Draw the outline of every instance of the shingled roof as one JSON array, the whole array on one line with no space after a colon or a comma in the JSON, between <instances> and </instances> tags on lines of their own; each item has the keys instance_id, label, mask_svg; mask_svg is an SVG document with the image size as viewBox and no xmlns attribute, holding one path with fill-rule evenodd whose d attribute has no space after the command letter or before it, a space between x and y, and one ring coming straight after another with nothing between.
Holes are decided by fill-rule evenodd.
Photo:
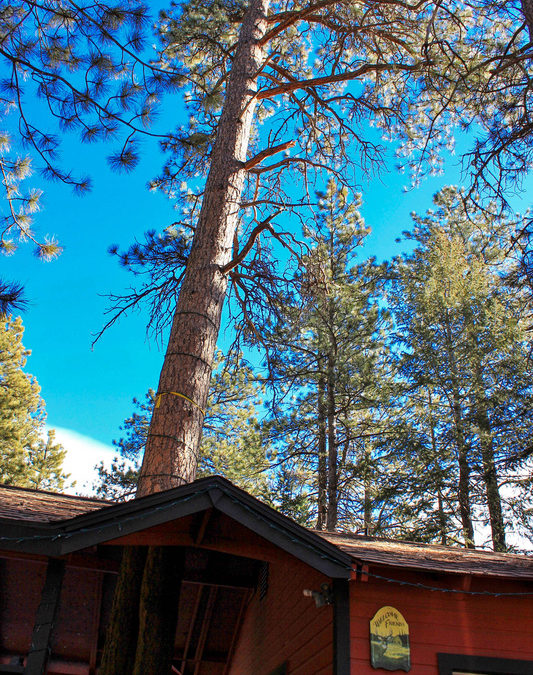
<instances>
[{"instance_id":1,"label":"shingled roof","mask_svg":"<svg viewBox=\"0 0 533 675\"><path fill-rule=\"evenodd\" d=\"M114 503L99 499L61 494L39 490L9 486L0 486L0 518L4 518L32 522L50 523L69 519L79 515L98 510Z\"/></svg>"},{"instance_id":2,"label":"shingled roof","mask_svg":"<svg viewBox=\"0 0 533 675\"><path fill-rule=\"evenodd\" d=\"M285 528L289 540L298 534L305 546L322 543L325 548L320 555L337 550L339 561L351 559L353 563L361 563L398 568L415 569L444 573L483 575L508 578L533 579L533 556L512 554L382 539L344 533L307 530L267 507L223 478L212 476L167 492L120 504L102 500L13 487L0 486L0 547L2 543L2 530L18 522L24 527L29 526L45 527L48 534L46 538L52 538L56 525L59 539L67 535L71 540L78 533L96 529L99 523L105 528L135 527L136 513L141 510L168 514L169 519L179 517L172 505L191 499L197 495L220 492L231 500L228 504L241 502L241 513L256 511L269 527L278 530ZM37 538L45 538L39 533ZM167 502L171 508L166 509Z\"/></svg>"},{"instance_id":3,"label":"shingled roof","mask_svg":"<svg viewBox=\"0 0 533 675\"><path fill-rule=\"evenodd\" d=\"M533 556L504 553L496 553L492 551L399 541L368 537L348 533L328 532L318 532L322 537L348 554L355 560L368 564L383 565L400 568L413 568L436 572L497 576L529 579L533 579Z\"/></svg>"}]
</instances>

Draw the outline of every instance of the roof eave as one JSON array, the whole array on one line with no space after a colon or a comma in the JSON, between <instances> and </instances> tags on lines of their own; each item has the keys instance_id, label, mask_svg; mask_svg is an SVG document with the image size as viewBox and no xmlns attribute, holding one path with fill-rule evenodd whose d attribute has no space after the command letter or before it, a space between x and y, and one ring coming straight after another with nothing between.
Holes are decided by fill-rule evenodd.
<instances>
[{"instance_id":1,"label":"roof eave","mask_svg":"<svg viewBox=\"0 0 533 675\"><path fill-rule=\"evenodd\" d=\"M216 476L199 480L193 483L118 505L111 506L56 523L40 524L4 519L0 524L1 529L0 544L11 550L54 556L60 556L144 530L157 525L213 508L225 514L273 544L331 578L348 578L352 567L350 555L267 506L221 477Z\"/></svg>"}]
</instances>

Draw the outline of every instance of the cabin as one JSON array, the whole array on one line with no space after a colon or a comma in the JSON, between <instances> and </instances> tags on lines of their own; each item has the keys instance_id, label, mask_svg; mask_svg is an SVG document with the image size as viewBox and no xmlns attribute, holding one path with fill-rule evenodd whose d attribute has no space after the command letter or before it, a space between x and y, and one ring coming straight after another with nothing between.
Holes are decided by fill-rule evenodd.
<instances>
[{"instance_id":1,"label":"cabin","mask_svg":"<svg viewBox=\"0 0 533 675\"><path fill-rule=\"evenodd\" d=\"M0 487L0 673L90 675L97 674L120 561L126 546L180 546L185 554L171 674L185 675L365 675L387 670L425 675L529 675L533 674L533 557L385 540L345 533L318 532L301 527L221 477L208 477L174 489L121 504L10 487Z\"/></svg>"}]
</instances>

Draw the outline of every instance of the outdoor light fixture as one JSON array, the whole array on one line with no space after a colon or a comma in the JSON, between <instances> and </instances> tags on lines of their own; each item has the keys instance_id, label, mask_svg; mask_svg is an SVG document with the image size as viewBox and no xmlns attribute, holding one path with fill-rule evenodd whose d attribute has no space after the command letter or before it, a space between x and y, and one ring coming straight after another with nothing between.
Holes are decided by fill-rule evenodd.
<instances>
[{"instance_id":1,"label":"outdoor light fixture","mask_svg":"<svg viewBox=\"0 0 533 675\"><path fill-rule=\"evenodd\" d=\"M304 589L302 594L306 597L311 597L314 599L316 607L320 607L333 604L333 596L331 586L327 583L323 583L320 587L320 591L316 591L309 589Z\"/></svg>"}]
</instances>

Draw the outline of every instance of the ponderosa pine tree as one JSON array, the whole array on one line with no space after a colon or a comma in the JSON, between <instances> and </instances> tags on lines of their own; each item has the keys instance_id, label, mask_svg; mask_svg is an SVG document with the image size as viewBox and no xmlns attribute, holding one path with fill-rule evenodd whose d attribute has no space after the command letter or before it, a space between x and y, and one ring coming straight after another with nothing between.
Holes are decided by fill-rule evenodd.
<instances>
[{"instance_id":1,"label":"ponderosa pine tree","mask_svg":"<svg viewBox=\"0 0 533 675\"><path fill-rule=\"evenodd\" d=\"M396 136L415 141L408 150L416 167L434 163L433 146L441 143L443 136L430 134L429 143L417 142L446 121L457 90L451 81L444 87L451 95L445 106L436 109L430 95L432 73L450 72L450 59L471 60L471 45L463 39L466 32L495 33L493 16L480 23L469 7L454 6L454 13L428 2L410 7L401 2L355 4L330 0L305 5L252 0L245 5L230 2L211 4L189 2L164 16L160 28L164 43L163 60L187 78L193 115L189 127L164 146L178 153L155 185L176 194L178 180L204 177L189 221L194 233L185 270L176 276L177 302L157 393L162 404L154 410L141 472L138 496L194 480L198 463L199 446L214 351L229 280L242 289L247 275L237 274L245 258L258 245L264 231L283 240L271 223L279 211L307 204L309 188L316 174L327 171L346 183L354 156L366 167L381 160L381 147L372 141L362 123L370 113L373 123ZM167 666L151 661L142 647L131 667L133 672L154 672ZM288 177L301 179L303 190L297 197L284 193ZM105 674L119 652L132 653L131 639L127 649L117 643L113 656L104 653ZM435 45L426 40L438 18L439 32L450 38ZM116 619L108 644L120 638ZM269 163L271 156L290 151L288 155Z\"/></svg>"},{"instance_id":2,"label":"ponderosa pine tree","mask_svg":"<svg viewBox=\"0 0 533 675\"><path fill-rule=\"evenodd\" d=\"M325 192L317 194L319 204L314 221L305 230L310 248L302 260L294 285L299 293L282 298L277 323L260 329L269 350L270 384L273 390L269 435L278 450L276 461L300 467L300 490L314 496L316 528L333 530L340 522L346 528L369 526L372 483L370 473L372 439L378 432L377 410L383 403L387 388L384 364L383 332L387 317L378 304L379 268L371 263L355 264L357 250L368 232L359 213L360 202L349 202L347 190L330 181Z\"/></svg>"},{"instance_id":3,"label":"ponderosa pine tree","mask_svg":"<svg viewBox=\"0 0 533 675\"><path fill-rule=\"evenodd\" d=\"M169 486L168 474L176 473L178 483L192 472L202 423L200 410L207 395L209 372L227 282L231 282L245 303L258 279L243 263L267 233L291 244L272 224L278 211L308 204L308 186L320 172L333 172L341 182L349 182L354 156L367 168L380 162L382 149L376 136L369 135L363 120L370 111L375 125L411 140L429 128L420 122L424 113L428 122L435 111L427 96L433 71L443 71L449 55L426 44L429 27L439 18L439 29L446 30L456 55L471 47L455 29L458 23L465 29L479 28L470 12L442 13L430 3L407 9L403 3L356 5L331 1L305 7L280 5L218 3L215 7L190 2L162 16L163 61L189 81L190 127L178 131L165 147L176 153L155 185L177 196L182 179L191 179L193 192L185 196L193 202L189 218L182 223L194 231L185 272L175 271L174 287L179 296L177 315L188 325L177 324L171 329L170 346L161 377L160 391L178 390L199 405L189 410L187 400L165 394L154 418L154 450L149 438L141 484L162 481L159 487ZM293 179L290 196L283 189L289 176L300 180L303 190L297 195ZM429 143L417 158L431 166L434 159ZM184 417L180 425L181 440L176 440L170 420ZM174 468L155 465L164 455ZM487 34L494 30L493 22L487 20ZM269 158L283 152L287 154L269 163ZM164 448L166 435L174 449ZM209 166L205 185L201 180ZM179 358L182 374L176 371Z\"/></svg>"},{"instance_id":4,"label":"ponderosa pine tree","mask_svg":"<svg viewBox=\"0 0 533 675\"><path fill-rule=\"evenodd\" d=\"M481 507L488 512L492 543L496 550L505 550L505 518L501 487L501 481L512 482L512 476L503 474L507 457L520 454L521 446L531 429L531 391L529 379L528 353L522 303L505 282L506 272L505 253L512 239L516 224L490 215L491 206L479 211L475 217L465 211L461 192L447 187L435 196L436 209L423 217L414 216L416 226L410 237L418 244L414 251L398 262L391 297L394 313L405 348L402 358L402 372L410 386L410 396L419 396L431 391L435 414L432 428L442 440L438 443L444 448L451 442L455 452L457 482L457 508L466 545L473 545L475 513ZM523 430L516 434L517 424Z\"/></svg>"},{"instance_id":5,"label":"ponderosa pine tree","mask_svg":"<svg viewBox=\"0 0 533 675\"><path fill-rule=\"evenodd\" d=\"M531 0L515 0L503 3L498 0L476 0L467 4L458 2L447 3L446 11L455 15L450 25L444 17L444 13L435 5L434 17L428 26L428 34L425 49L429 49L433 55L440 52L442 58L441 67L433 73L430 85L421 95L432 99L434 104L433 120L444 114L447 118L450 130L456 125L466 129L476 125L474 146L464 157L464 165L470 172L469 196L480 206L475 193L487 191L501 203L507 203L510 188L515 188L530 170L533 156L532 87L533 48ZM450 32L454 35L461 34L461 41L468 46L468 60L458 59ZM442 134L442 128L437 125L430 128L430 133L441 146L454 142L449 133ZM415 146L421 141L416 130L411 140ZM492 22L496 31L486 31L487 21ZM454 14L459 7L466 11L462 15ZM413 147L408 143L405 149L408 153ZM419 119L423 127L426 121ZM436 167L440 160L435 157Z\"/></svg>"},{"instance_id":6,"label":"ponderosa pine tree","mask_svg":"<svg viewBox=\"0 0 533 675\"><path fill-rule=\"evenodd\" d=\"M3 317L0 333L0 452L1 456L0 469L0 482L5 484L47 489L61 489L67 477L62 471L62 464L65 454L63 448L54 441L54 432L49 430L47 439L43 438L46 416L44 402L40 395L40 388L34 377L23 371L30 352L23 347L22 340L24 329L20 318Z\"/></svg>"},{"instance_id":7,"label":"ponderosa pine tree","mask_svg":"<svg viewBox=\"0 0 533 675\"><path fill-rule=\"evenodd\" d=\"M179 297L158 391L162 403L154 412L141 475L139 495L163 489L195 478L200 437L219 322L229 277L242 284L235 271L263 231L269 230L277 208L287 208L293 200L282 196L282 181L289 172L303 178L304 190L296 202L305 204L313 173L326 169L341 177L354 154L349 140L355 140L364 164L381 160L381 148L372 142L359 122L370 114L377 125L403 137L426 137L450 107L451 96L439 110L422 94L433 89L428 83L436 73L451 72L450 60L471 60L471 45L462 39L466 31L495 35L494 17L487 17L486 25L458 4L453 13L429 2L411 7L400 1L356 4L332 0L304 5L251 0L246 6L231 2L211 4L191 3L177 8L162 25L165 66L190 83L192 99L201 114L187 133L168 137L166 147L183 151L184 162L168 164L162 183L172 191L176 175L203 173L208 156L209 173L201 190L201 207L193 219L195 231L185 272L178 280ZM249 235L240 245L235 240L241 207L252 210ZM136 159L129 140L117 157L120 165L131 165ZM60 41L60 50L43 56L71 63L71 54ZM265 159L292 147L294 154L266 166ZM434 24L447 39L434 44L427 39ZM77 21L76 11L59 21L60 32ZM138 660L133 672L149 672L159 666ZM253 125L255 110L259 119L270 117L269 131ZM107 127L108 115L89 128L89 136ZM423 146L423 162L433 163L431 143ZM82 91L80 108L93 105L89 92ZM438 82L453 95L456 87L444 77ZM92 19L91 30L98 31L102 22ZM19 52L9 62L21 67ZM51 81L56 85L64 83L52 72ZM43 96L54 99L50 94L43 82ZM431 137L438 146L442 137ZM98 13L103 5L91 5ZM93 62L88 70L99 71Z\"/></svg>"},{"instance_id":8,"label":"ponderosa pine tree","mask_svg":"<svg viewBox=\"0 0 533 675\"><path fill-rule=\"evenodd\" d=\"M450 124L456 98L463 100L464 64L475 64L468 74L474 91L506 40L516 52L519 42L510 21L496 24L485 0L465 8L459 3L445 10L431 2L408 7L401 2L364 6L330 0L306 6L217 3L215 7L192 3L176 8L162 18L160 29L164 44L161 69L142 61L140 54L144 9L131 3L96 3L85 9L71 4L34 6L23 2L5 10L0 18L6 39L1 53L10 70L6 99L19 111L23 139L44 159L48 173L69 182L74 180L53 163L56 140L30 121L20 106L20 84L23 73L38 81L39 92L65 126L78 125L86 141L111 134L122 124L135 135L149 119L151 106L167 82L187 82L194 115L188 130L165 137L164 146L179 153L178 161L171 160L157 185L176 191L175 179L204 173L208 158L212 180L201 193L204 207L198 223L194 212L195 238L188 267L195 282L202 287L197 249L213 269L220 266L222 281L206 276L204 288L224 290L229 273L236 285L244 282L234 269L254 245L260 232L271 228L272 210L260 212L263 206L287 208L293 198L279 199L284 177L291 171L308 181L316 171L326 168L339 176L349 167L350 139L365 163L380 162L381 150L359 123L370 112L376 125L402 140L414 167L431 166L437 161L434 149L448 141L438 122ZM231 262L238 207L254 208L250 235ZM137 158L131 134L112 161L122 167L133 167ZM109 73L125 74L118 94L105 91ZM269 119L267 132L254 128L252 146L248 147L255 105L259 122ZM294 145L294 153L266 167L267 158ZM197 446L199 434L196 420L190 441L184 438L181 448ZM224 235L212 237L215 218L222 218ZM226 252L221 256L206 253L209 241ZM161 413L186 413L171 402ZM208 396L205 382L194 395L200 401ZM183 277L182 296L195 295ZM78 75L86 75L82 91L74 85ZM197 316L188 309L180 309L181 316ZM445 99L445 105L435 105L437 94ZM240 196L246 181L249 190L243 200ZM148 450L148 460L162 453ZM210 200L216 194L221 202L213 206ZM77 76L68 77L67 68L73 68ZM42 39L32 40L37 28ZM305 203L306 189L298 203Z\"/></svg>"}]
</instances>

